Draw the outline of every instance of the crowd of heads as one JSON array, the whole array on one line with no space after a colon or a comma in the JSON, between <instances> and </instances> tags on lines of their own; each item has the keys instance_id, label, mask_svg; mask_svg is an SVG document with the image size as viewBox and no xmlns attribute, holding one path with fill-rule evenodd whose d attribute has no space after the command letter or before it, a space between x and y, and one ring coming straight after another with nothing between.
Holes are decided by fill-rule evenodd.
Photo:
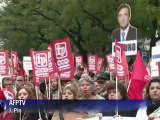
<instances>
[{"instance_id":1,"label":"crowd of heads","mask_svg":"<svg viewBox=\"0 0 160 120\"><path fill-rule=\"evenodd\" d=\"M10 77L4 77L2 80L2 88L6 88L12 90L15 95L15 99L100 99L113 100L117 99L121 99L125 100L129 99L129 97L127 91L127 86L124 81L125 81L125 78L121 80L118 80L117 84L116 81L114 77L114 74L106 73L108 72L98 73L87 73L82 65L81 65L77 67L77 70L74 76L74 79L66 81L62 80L64 81L59 80L58 75L54 79L41 81L36 92L36 90L33 81L27 80L26 82L22 76L18 76L14 82ZM150 99L154 101L160 100L160 82L159 78L153 78L144 88L142 92L144 100L145 99Z\"/></svg>"}]
</instances>

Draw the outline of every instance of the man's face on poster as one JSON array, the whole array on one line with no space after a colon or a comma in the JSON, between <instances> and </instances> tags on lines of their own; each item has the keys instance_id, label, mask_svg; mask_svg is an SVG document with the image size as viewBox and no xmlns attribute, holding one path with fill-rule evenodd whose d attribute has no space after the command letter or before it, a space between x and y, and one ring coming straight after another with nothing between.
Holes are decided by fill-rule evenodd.
<instances>
[{"instance_id":1,"label":"man's face on poster","mask_svg":"<svg viewBox=\"0 0 160 120\"><path fill-rule=\"evenodd\" d=\"M129 10L126 8L122 8L119 12L117 17L119 24L122 29L124 29L128 26L130 19Z\"/></svg>"}]
</instances>

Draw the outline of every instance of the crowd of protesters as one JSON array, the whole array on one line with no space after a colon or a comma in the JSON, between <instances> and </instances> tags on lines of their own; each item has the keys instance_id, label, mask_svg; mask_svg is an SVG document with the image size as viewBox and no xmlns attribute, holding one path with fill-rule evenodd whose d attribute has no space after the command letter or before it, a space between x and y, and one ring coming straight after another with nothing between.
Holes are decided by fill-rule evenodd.
<instances>
[{"instance_id":1,"label":"crowd of protesters","mask_svg":"<svg viewBox=\"0 0 160 120\"><path fill-rule=\"evenodd\" d=\"M148 81L144 80L141 84L141 87L137 88L136 89L136 85L141 83L135 78L135 82L130 83L129 79L130 79L129 72L123 71L119 71L126 73L125 78L117 78L118 75L114 73L110 73L105 71L101 72L87 72L87 65L79 65L75 70L75 74L73 79L69 80L60 80L59 74L55 74L54 77L48 80L42 80L37 84L39 85L35 84L33 78L28 76L33 76L30 71L27 77L19 76L13 82L12 77L3 77L2 81L0 93L0 100L11 99L28 100L26 99L39 100L104 100L108 101L115 100L130 100L134 98L129 95L129 88L134 87L131 92L139 92L133 94L140 94L139 98L143 95L143 99L147 99L151 101L151 105L147 106L147 103L145 103L137 109L131 110L119 110L117 109L108 111L108 110L101 112L96 112L90 111L86 112L82 111L66 111L64 112L59 110L53 111L39 110L34 112L27 109L24 111L17 113L12 112L5 110L4 102L0 104L0 120L72 120L85 119L94 117L98 117L100 120L104 116L123 117L135 117L136 120L160 120L160 78L153 78ZM137 29L130 25L131 13L131 9L129 5L125 4L121 4L117 10L117 17L120 28L116 29L112 32L113 36L113 43L115 39L124 43L129 40L137 40ZM64 48L63 44L57 45L57 41L54 41L52 46L57 46L58 55L60 58L56 58L60 63L56 65L63 64L60 62L66 62L65 59L60 59L62 56L59 54L64 52ZM129 57L129 66L125 63L122 68L131 69L133 60L131 60L135 57ZM137 64L137 68L132 70L132 74L138 69L142 68L146 69L147 66L142 67L140 64ZM30 52L31 59L35 57L35 51L31 49ZM12 95L7 97L3 90L9 91ZM66 48L66 54L72 52ZM65 42L68 47L68 37ZM49 53L48 51L45 51L45 55ZM144 76L139 79L143 81ZM38 51L36 54L39 59ZM52 58L50 50L50 58ZM72 61L72 60L66 57L66 58ZM140 60L138 63L142 63ZM48 107L47 105L42 107ZM114 52L116 53L117 48ZM110 109L109 107L105 109ZM73 68L69 69L72 70ZM135 73L138 74L138 72Z\"/></svg>"},{"instance_id":2,"label":"crowd of protesters","mask_svg":"<svg viewBox=\"0 0 160 120\"><path fill-rule=\"evenodd\" d=\"M2 80L2 88L8 89L14 93L15 97L14 99L49 99L76 100L80 99L81 100L128 100L130 99L127 93L127 87L124 80L120 80L116 83L116 81L113 75L106 72L100 73L94 74L96 73L88 74L85 68L81 65L78 67L73 80L65 81L58 81L58 75L53 79L49 82L48 80L41 81L38 87L38 93L37 93L32 79L28 80L24 80L24 78L19 75L14 83L10 77L4 77ZM26 110L25 112L21 113L11 113L7 111L1 111L0 116L0 120L76 120L76 118L80 118L84 119L86 118L90 118L98 116L100 120L103 116L115 116L117 115L116 111L104 112L105 113L85 112L75 112L69 111L65 112L57 111L50 112L44 111L39 114L38 112L31 112ZM159 115L153 114L155 110L159 109L160 105L160 78L153 78L144 88L145 92L141 91L144 97L143 99L149 99L152 101L152 105L150 106L145 105L137 110L125 111L119 111L118 116L136 117L137 120L153 120L156 118L160 117ZM0 99L2 100L6 99L2 91L0 91ZM116 90L116 86L117 84L117 92Z\"/></svg>"}]
</instances>

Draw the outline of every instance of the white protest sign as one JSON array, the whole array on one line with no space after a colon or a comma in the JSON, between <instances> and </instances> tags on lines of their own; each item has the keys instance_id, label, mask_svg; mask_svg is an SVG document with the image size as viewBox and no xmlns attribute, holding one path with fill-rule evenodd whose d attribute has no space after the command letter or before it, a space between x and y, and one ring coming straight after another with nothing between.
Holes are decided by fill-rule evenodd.
<instances>
[{"instance_id":1,"label":"white protest sign","mask_svg":"<svg viewBox=\"0 0 160 120\"><path fill-rule=\"evenodd\" d=\"M158 69L158 64L156 63L160 62L160 47L152 47L152 58L151 56L152 60L150 63L151 67L151 77L155 77L159 76Z\"/></svg>"},{"instance_id":2,"label":"white protest sign","mask_svg":"<svg viewBox=\"0 0 160 120\"><path fill-rule=\"evenodd\" d=\"M120 120L136 120L136 117L121 117L121 119ZM111 117L107 117L105 116L101 118L103 119L101 120L117 120L115 118ZM85 120L99 120L99 118L97 117L92 117L94 118L84 119ZM78 119L77 118L77 120L78 120ZM117 119L118 120L120 119Z\"/></svg>"},{"instance_id":3,"label":"white protest sign","mask_svg":"<svg viewBox=\"0 0 160 120\"><path fill-rule=\"evenodd\" d=\"M32 68L31 57L29 56L23 56L23 66L24 70L32 70Z\"/></svg>"},{"instance_id":4,"label":"white protest sign","mask_svg":"<svg viewBox=\"0 0 160 120\"><path fill-rule=\"evenodd\" d=\"M88 58L88 69L90 72L94 72L97 71L97 55L89 55Z\"/></svg>"},{"instance_id":5,"label":"white protest sign","mask_svg":"<svg viewBox=\"0 0 160 120\"><path fill-rule=\"evenodd\" d=\"M130 41L126 41L120 42L119 41L117 42L125 45L125 52L126 56L130 56L138 54L137 53L137 40L128 40ZM112 42L112 55L116 56L115 55L114 46L115 46L115 42Z\"/></svg>"}]
</instances>

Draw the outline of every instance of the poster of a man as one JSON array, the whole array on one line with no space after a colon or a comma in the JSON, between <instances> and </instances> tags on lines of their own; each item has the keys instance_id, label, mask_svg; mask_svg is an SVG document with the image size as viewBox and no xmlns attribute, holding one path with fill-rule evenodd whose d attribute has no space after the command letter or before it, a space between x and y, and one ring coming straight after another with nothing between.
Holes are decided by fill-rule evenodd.
<instances>
[{"instance_id":1,"label":"poster of a man","mask_svg":"<svg viewBox=\"0 0 160 120\"><path fill-rule=\"evenodd\" d=\"M137 53L137 28L133 27L130 23L131 17L131 9L129 5L125 3L122 3L117 9L117 19L119 24L119 28L118 28L114 30L113 29L112 36L112 52L114 56L114 45L115 40L123 44L125 44L125 50L126 56L130 56L138 54Z\"/></svg>"},{"instance_id":2,"label":"poster of a man","mask_svg":"<svg viewBox=\"0 0 160 120\"><path fill-rule=\"evenodd\" d=\"M129 5L125 3L122 3L117 9L117 19L120 26L120 27L116 29L112 32L113 41L114 43L115 39L118 41L124 42L125 41L133 40L137 40L137 28L134 27L130 25L131 13L131 9Z\"/></svg>"}]
</instances>

